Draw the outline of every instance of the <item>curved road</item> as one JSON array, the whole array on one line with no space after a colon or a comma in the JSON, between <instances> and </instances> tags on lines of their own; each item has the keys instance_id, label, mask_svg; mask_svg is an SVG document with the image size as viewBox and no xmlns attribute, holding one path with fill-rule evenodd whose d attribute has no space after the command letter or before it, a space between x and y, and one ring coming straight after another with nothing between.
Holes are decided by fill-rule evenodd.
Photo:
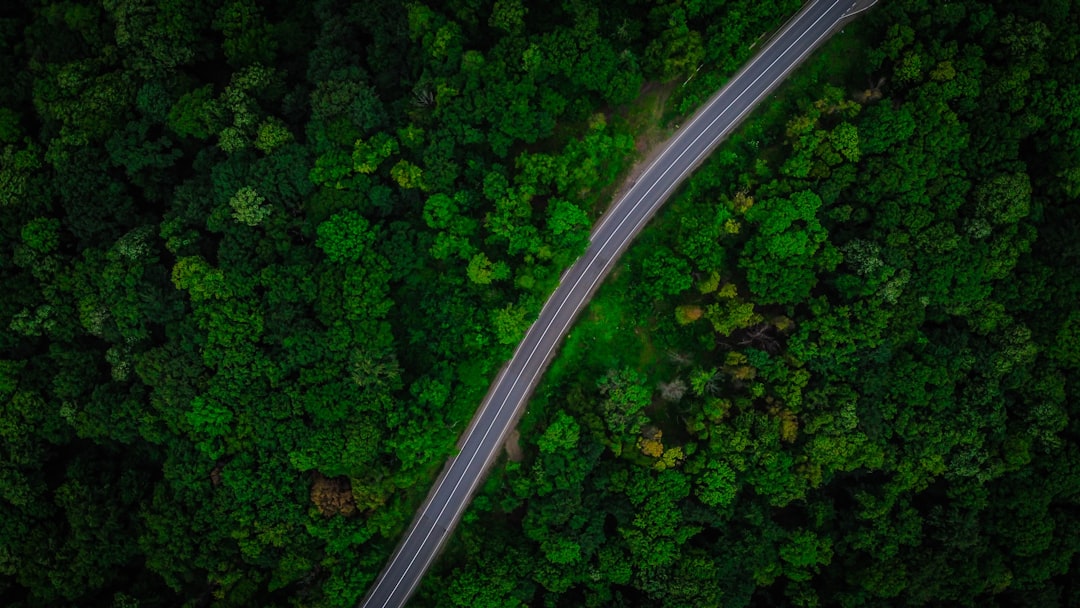
<instances>
[{"instance_id":1,"label":"curved road","mask_svg":"<svg viewBox=\"0 0 1080 608\"><path fill-rule=\"evenodd\" d=\"M564 275L512 357L496 379L458 445L459 455L450 458L399 546L362 603L365 608L403 607L459 520L472 495L518 417L561 340L600 283L638 232L681 182L742 119L815 48L851 16L874 3L868 0L813 0L794 16L745 67L683 126L624 196L610 208L592 232L590 247Z\"/></svg>"}]
</instances>

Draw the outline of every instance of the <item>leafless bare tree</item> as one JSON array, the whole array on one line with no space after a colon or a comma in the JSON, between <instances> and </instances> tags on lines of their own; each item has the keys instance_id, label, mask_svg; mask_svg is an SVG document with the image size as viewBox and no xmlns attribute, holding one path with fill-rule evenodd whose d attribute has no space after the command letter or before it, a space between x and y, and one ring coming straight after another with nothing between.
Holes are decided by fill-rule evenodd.
<instances>
[{"instance_id":1,"label":"leafless bare tree","mask_svg":"<svg viewBox=\"0 0 1080 608\"><path fill-rule=\"evenodd\" d=\"M672 349L665 352L670 361L681 367L689 366L692 362L692 357L686 353Z\"/></svg>"},{"instance_id":2,"label":"leafless bare tree","mask_svg":"<svg viewBox=\"0 0 1080 608\"><path fill-rule=\"evenodd\" d=\"M781 350L781 345L778 337L776 328L768 323L759 323L738 333L737 344L741 346L758 348L773 355L778 354Z\"/></svg>"},{"instance_id":3,"label":"leafless bare tree","mask_svg":"<svg viewBox=\"0 0 1080 608\"><path fill-rule=\"evenodd\" d=\"M418 107L429 107L433 105L435 101L434 93L427 87L413 89L413 97L412 104Z\"/></svg>"},{"instance_id":4,"label":"leafless bare tree","mask_svg":"<svg viewBox=\"0 0 1080 608\"><path fill-rule=\"evenodd\" d=\"M669 382L661 382L659 386L661 398L669 402L676 403L680 401L687 391L688 387L685 381L677 377Z\"/></svg>"}]
</instances>

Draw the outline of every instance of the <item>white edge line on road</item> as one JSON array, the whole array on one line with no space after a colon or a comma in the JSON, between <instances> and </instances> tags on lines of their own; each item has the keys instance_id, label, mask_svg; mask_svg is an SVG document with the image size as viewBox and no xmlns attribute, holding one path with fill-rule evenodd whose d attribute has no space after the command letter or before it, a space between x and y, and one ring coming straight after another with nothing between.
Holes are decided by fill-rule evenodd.
<instances>
[{"instance_id":1,"label":"white edge line on road","mask_svg":"<svg viewBox=\"0 0 1080 608\"><path fill-rule=\"evenodd\" d=\"M764 77L766 72L779 62L779 61L787 52L792 50L797 43L804 38L813 26L817 25L836 5L841 0L834 0L833 4L829 5L829 8L808 27L807 31L803 32L798 36L793 43L788 45L772 63L762 71L758 77L745 87L742 92L733 99L731 103L714 118L697 137L694 137L690 143L675 159L669 167L667 167L645 192L640 199L638 199L622 219L603 244L599 246L599 250L605 248L622 226L626 220L630 218L630 214L637 210L637 206L642 203L652 190L659 182L675 165L693 145L698 143L698 141L707 131L718 120L742 97L750 87L757 83L757 81ZM680 181L685 175L691 171L694 166L709 152L711 152L712 144L707 147L689 164L684 169L675 180L673 184L665 189L659 200L663 201L667 194L674 188L679 185ZM421 548L428 543L428 539L431 538L431 533L442 517L450 503L447 502L440 511L432 520L432 527L424 537L420 544ZM556 316L562 311L569 299L570 298L564 298L552 316L552 322L548 324L548 327L545 327L539 338L536 340L538 344L542 341L552 327ZM521 376L518 376L511 385L509 389L504 392L508 394L503 399L496 410L495 419L496 419L502 414L502 410L509 400L510 395L517 386L517 382L521 380ZM813 50L814 46L833 29L829 28L809 46L808 50L799 54L799 55L792 64L792 70L806 54ZM585 275L593 265L593 263L596 259L595 256L585 267L578 279L569 289L570 293L580 284ZM495 421L493 419L490 425L489 423L479 443L483 444L487 440L487 436L495 426ZM394 586L390 592L386 602L381 605L384 607L388 604L390 599L404 580L404 575ZM766 94L767 94L772 85L783 79L791 69L782 71L780 76L772 81L766 89ZM754 108L753 104L738 114L740 115L732 122L732 125L738 122L744 115L748 111ZM465 462L465 469L469 469L476 457L481 452L474 451L467 464ZM532 361L532 357L537 353L537 349L534 349L526 358L524 367L527 368L530 361ZM592 291L592 289L604 274L603 271L596 275L597 277L590 286L589 291ZM445 475L440 484L432 493L432 496L437 495L442 489L445 479ZM637 226L640 226L646 220L651 217L651 214L646 214L643 218L639 220L635 226L635 232ZM517 356L517 352L524 346L525 340L523 339L521 345L520 343L511 358L511 362ZM461 484L461 478L456 484L455 482L454 488L449 491L452 496L457 491ZM405 569L406 573L411 568L416 561L416 555L409 562ZM413 535L413 531L410 531L409 535L402 541L402 547L410 540ZM604 268L606 269L616 258L612 256L607 261ZM619 246L620 249L634 235L632 231L631 237L627 237ZM428 509L424 509L421 513L418 521L428 514ZM549 356L554 348L552 345L544 355L544 357ZM716 138L722 137L730 131L730 129L720 133ZM429 557L424 565L424 569L430 564L431 558ZM471 438L471 433L461 444L468 443L469 438ZM572 319L563 325L564 332ZM470 484L474 487L478 477ZM505 367L500 375L501 378L505 373ZM532 378L530 382L535 381L537 378ZM658 158L653 164L653 165L661 159ZM764 53L765 49L762 49L762 53ZM458 513L454 513L456 518ZM409 593L411 593L411 589L408 589ZM460 512L461 508L456 510ZM470 492L473 491L471 487ZM650 165L650 171L652 166Z\"/></svg>"},{"instance_id":2,"label":"white edge line on road","mask_svg":"<svg viewBox=\"0 0 1080 608\"><path fill-rule=\"evenodd\" d=\"M872 8L877 4L878 0L874 0L871 4L863 8L853 12L845 13L845 18L852 17L868 10ZM852 4L853 8L857 3L857 2Z\"/></svg>"}]
</instances>

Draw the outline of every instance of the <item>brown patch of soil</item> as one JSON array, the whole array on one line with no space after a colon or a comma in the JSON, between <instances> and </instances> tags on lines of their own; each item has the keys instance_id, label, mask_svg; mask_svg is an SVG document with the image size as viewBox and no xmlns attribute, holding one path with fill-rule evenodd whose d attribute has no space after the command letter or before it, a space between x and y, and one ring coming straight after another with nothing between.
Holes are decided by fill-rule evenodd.
<instances>
[{"instance_id":1,"label":"brown patch of soil","mask_svg":"<svg viewBox=\"0 0 1080 608\"><path fill-rule=\"evenodd\" d=\"M328 517L339 515L347 516L355 513L356 507L349 479L344 476L329 478L316 471L313 475L313 481L310 493L311 499L323 516Z\"/></svg>"},{"instance_id":2,"label":"brown patch of soil","mask_svg":"<svg viewBox=\"0 0 1080 608\"><path fill-rule=\"evenodd\" d=\"M504 446L508 459L513 462L520 462L523 458L523 452L520 446L520 433L515 427L510 433L505 441Z\"/></svg>"},{"instance_id":3,"label":"brown patch of soil","mask_svg":"<svg viewBox=\"0 0 1080 608\"><path fill-rule=\"evenodd\" d=\"M612 200L619 200L630 188L649 165L654 161L674 131L661 124L667 101L678 85L677 81L666 83L648 82L643 85L639 93L638 99L627 112L627 118L634 127L635 137L635 148L638 159L627 173Z\"/></svg>"}]
</instances>

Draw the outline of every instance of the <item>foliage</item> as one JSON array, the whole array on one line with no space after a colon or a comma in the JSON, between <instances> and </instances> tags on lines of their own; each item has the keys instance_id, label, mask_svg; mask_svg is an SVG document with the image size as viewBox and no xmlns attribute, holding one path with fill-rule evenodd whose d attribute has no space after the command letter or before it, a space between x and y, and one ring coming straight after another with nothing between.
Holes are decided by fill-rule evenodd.
<instances>
[{"instance_id":1,"label":"foliage","mask_svg":"<svg viewBox=\"0 0 1080 608\"><path fill-rule=\"evenodd\" d=\"M566 267L585 248L592 222L637 150L623 114L645 83L670 82L673 109L685 112L716 88L799 3L672 1L310 2L110 0L103 3L21 3L0 18L0 243L0 454L0 590L5 606L352 606L365 594L483 394ZM1067 605L1077 564L1078 431L1070 398L1078 389L1077 194L1080 190L1077 46L1080 13L1071 2L895 1L877 6L837 40L850 52L821 55L689 181L583 317L522 424L522 460L497 467L416 602L437 606Z\"/></svg>"}]
</instances>

